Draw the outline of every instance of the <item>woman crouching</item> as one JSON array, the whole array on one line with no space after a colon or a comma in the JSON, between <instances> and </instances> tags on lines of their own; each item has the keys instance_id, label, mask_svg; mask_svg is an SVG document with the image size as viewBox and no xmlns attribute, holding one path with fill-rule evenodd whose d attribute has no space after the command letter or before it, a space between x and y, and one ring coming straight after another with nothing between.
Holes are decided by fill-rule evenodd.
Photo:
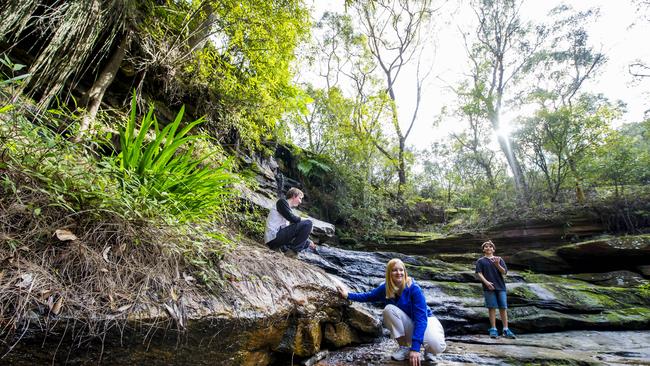
<instances>
[{"instance_id":1,"label":"woman crouching","mask_svg":"<svg viewBox=\"0 0 650 366\"><path fill-rule=\"evenodd\" d=\"M342 297L353 301L364 302L378 302L383 301L386 305L383 311L384 325L389 329L392 336L401 347L391 355L394 360L404 360L408 358L410 366L420 366L420 349L423 344L425 349L424 360L435 361L435 355L444 352L446 345L442 325L433 315L426 303L422 290L413 279L409 277L401 260L396 258L389 261L386 268L385 282L370 292L360 293L352 293L341 287L337 288Z\"/></svg>"}]
</instances>

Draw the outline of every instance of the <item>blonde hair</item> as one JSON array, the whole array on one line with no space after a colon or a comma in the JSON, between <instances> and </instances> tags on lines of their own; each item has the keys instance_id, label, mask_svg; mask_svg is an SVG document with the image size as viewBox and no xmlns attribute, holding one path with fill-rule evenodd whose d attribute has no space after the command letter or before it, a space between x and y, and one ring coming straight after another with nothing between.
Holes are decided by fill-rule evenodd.
<instances>
[{"instance_id":1,"label":"blonde hair","mask_svg":"<svg viewBox=\"0 0 650 366\"><path fill-rule=\"evenodd\" d=\"M393 258L387 263L386 270L385 278L386 298L392 298L396 297L398 291L411 284L411 280L408 275L404 264L401 260L397 258ZM391 273L393 269L399 263L404 269L404 279L402 287L397 286L392 280Z\"/></svg>"}]
</instances>

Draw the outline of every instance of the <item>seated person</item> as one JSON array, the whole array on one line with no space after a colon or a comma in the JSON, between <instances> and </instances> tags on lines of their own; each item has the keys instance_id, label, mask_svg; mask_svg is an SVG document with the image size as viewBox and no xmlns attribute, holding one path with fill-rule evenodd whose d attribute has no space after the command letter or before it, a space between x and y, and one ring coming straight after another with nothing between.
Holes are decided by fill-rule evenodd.
<instances>
[{"instance_id":1,"label":"seated person","mask_svg":"<svg viewBox=\"0 0 650 366\"><path fill-rule=\"evenodd\" d=\"M313 225L312 220L303 220L292 212L292 208L300 205L304 196L302 191L292 186L286 193L286 199L282 198L276 202L276 207L271 209L266 221L265 240L266 245L275 250L280 250L290 255L294 255L299 252L308 248L315 250L316 246L309 238Z\"/></svg>"}]
</instances>

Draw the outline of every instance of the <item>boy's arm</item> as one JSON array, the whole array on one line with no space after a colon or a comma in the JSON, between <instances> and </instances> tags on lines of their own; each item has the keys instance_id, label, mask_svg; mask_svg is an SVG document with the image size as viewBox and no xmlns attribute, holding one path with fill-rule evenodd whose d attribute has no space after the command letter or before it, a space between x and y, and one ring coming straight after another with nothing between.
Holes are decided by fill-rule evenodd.
<instances>
[{"instance_id":1,"label":"boy's arm","mask_svg":"<svg viewBox=\"0 0 650 366\"><path fill-rule=\"evenodd\" d=\"M503 275L504 275L507 273L507 269L505 263L501 257L496 257L496 256L492 258L491 261L495 266L499 272Z\"/></svg>"},{"instance_id":2,"label":"boy's arm","mask_svg":"<svg viewBox=\"0 0 650 366\"><path fill-rule=\"evenodd\" d=\"M283 199L281 199L276 202L276 208L279 213L287 220L292 223L297 223L301 221L301 218L295 215L289 206L288 202Z\"/></svg>"},{"instance_id":3,"label":"boy's arm","mask_svg":"<svg viewBox=\"0 0 650 366\"><path fill-rule=\"evenodd\" d=\"M495 288L492 282L488 281L483 275L481 272L476 272L476 274L483 284L485 284L486 287L491 290L494 290Z\"/></svg>"}]
</instances>

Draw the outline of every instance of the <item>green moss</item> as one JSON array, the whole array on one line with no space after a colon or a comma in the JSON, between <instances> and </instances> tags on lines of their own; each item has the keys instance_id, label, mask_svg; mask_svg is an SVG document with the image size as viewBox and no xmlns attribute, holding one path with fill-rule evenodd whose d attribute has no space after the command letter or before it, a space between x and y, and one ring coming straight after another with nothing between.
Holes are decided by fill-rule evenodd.
<instances>
[{"instance_id":1,"label":"green moss","mask_svg":"<svg viewBox=\"0 0 650 366\"><path fill-rule=\"evenodd\" d=\"M550 283L570 285L583 285L587 284L583 281L569 278L563 276L542 274L526 270L524 271L519 271L518 274L523 277L526 282L531 283Z\"/></svg>"},{"instance_id":2,"label":"green moss","mask_svg":"<svg viewBox=\"0 0 650 366\"><path fill-rule=\"evenodd\" d=\"M416 232L393 230L388 230L383 233L384 240L388 243L395 244L422 244L432 240L443 238L444 236L443 234L434 232Z\"/></svg>"},{"instance_id":3,"label":"green moss","mask_svg":"<svg viewBox=\"0 0 650 366\"><path fill-rule=\"evenodd\" d=\"M450 263L442 261L436 260L431 260L427 265L419 266L408 264L406 264L406 267L409 272L427 274L427 273L436 274L447 274L451 275L457 272L463 272L469 270L468 266L462 264Z\"/></svg>"},{"instance_id":4,"label":"green moss","mask_svg":"<svg viewBox=\"0 0 650 366\"><path fill-rule=\"evenodd\" d=\"M536 292L530 289L530 287L525 284L521 284L523 285L513 286L509 287L508 290L509 295L531 300L535 300L539 298L539 297Z\"/></svg>"},{"instance_id":5,"label":"green moss","mask_svg":"<svg viewBox=\"0 0 650 366\"><path fill-rule=\"evenodd\" d=\"M464 298L482 298L482 294L483 290L480 284L466 283L445 282L441 282L436 284L446 295Z\"/></svg>"},{"instance_id":6,"label":"green moss","mask_svg":"<svg viewBox=\"0 0 650 366\"><path fill-rule=\"evenodd\" d=\"M650 323L650 309L646 307L635 307L631 308L621 309L607 311L600 314L587 315L587 318L593 321L599 321L614 325L630 327L647 327Z\"/></svg>"}]
</instances>

